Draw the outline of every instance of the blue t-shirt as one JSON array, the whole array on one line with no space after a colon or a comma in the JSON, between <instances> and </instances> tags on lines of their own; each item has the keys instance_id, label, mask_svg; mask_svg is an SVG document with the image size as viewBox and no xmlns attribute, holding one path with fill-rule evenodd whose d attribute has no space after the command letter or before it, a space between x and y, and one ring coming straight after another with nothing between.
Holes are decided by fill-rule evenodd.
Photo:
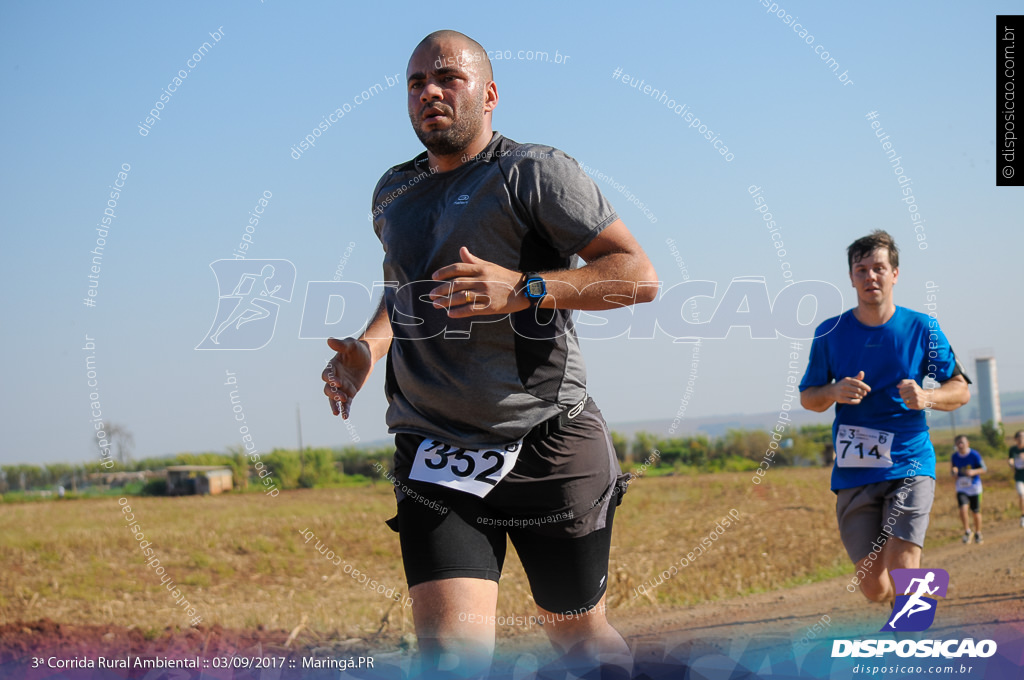
<instances>
[{"instance_id":1,"label":"blue t-shirt","mask_svg":"<svg viewBox=\"0 0 1024 680\"><path fill-rule=\"evenodd\" d=\"M831 486L833 491L911 476L935 476L935 453L929 437L925 411L908 409L900 396L898 384L905 379L912 379L922 386L925 375L941 383L953 377L957 361L935 318L897 305L894 315L881 326L867 326L858 321L851 310L826 321L818 327L811 349L808 367L800 385L800 391L864 373L863 381L872 389L857 405L836 403L832 437L836 447L836 461L833 468ZM858 462L885 463L876 446L891 447L891 464L877 467L842 467L840 458L859 456ZM862 427L874 440L849 437L837 441L836 435L843 425L845 435Z\"/></svg>"},{"instance_id":2,"label":"blue t-shirt","mask_svg":"<svg viewBox=\"0 0 1024 680\"><path fill-rule=\"evenodd\" d=\"M980 476L971 477L967 475L967 469L987 469L979 452L971 448L966 455L961 455L958 451L954 452L951 458L951 466L958 468L958 475L956 487L956 491L970 496L982 494L982 482Z\"/></svg>"}]
</instances>

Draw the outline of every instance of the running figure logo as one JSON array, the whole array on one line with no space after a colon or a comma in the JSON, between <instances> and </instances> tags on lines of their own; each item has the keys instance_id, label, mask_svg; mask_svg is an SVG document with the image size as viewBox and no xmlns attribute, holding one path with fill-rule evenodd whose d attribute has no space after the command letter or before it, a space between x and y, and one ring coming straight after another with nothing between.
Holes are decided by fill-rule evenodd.
<instances>
[{"instance_id":1,"label":"running figure logo","mask_svg":"<svg viewBox=\"0 0 1024 680\"><path fill-rule=\"evenodd\" d=\"M238 349L249 350L260 349L270 342L274 333L281 303L290 303L296 278L295 266L289 260L245 260L226 259L213 262L210 266L217 279L219 294L218 309L210 330L195 350L218 349Z\"/></svg>"},{"instance_id":2,"label":"running figure logo","mask_svg":"<svg viewBox=\"0 0 1024 680\"><path fill-rule=\"evenodd\" d=\"M942 569L893 569L891 573L896 592L904 594L896 596L891 617L880 631L899 631L914 632L923 631L930 627L934 620L937 602L936 597L946 597L949 581L949 573Z\"/></svg>"}]
</instances>

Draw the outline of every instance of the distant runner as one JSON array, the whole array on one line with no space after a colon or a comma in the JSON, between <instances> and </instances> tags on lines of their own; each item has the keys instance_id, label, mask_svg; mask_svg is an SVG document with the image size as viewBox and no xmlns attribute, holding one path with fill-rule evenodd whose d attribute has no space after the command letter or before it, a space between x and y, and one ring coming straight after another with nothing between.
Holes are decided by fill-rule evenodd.
<instances>
[{"instance_id":1,"label":"distant runner","mask_svg":"<svg viewBox=\"0 0 1024 680\"><path fill-rule=\"evenodd\" d=\"M935 490L935 452L929 438L924 408L951 411L969 402L968 382L935 318L893 304L893 290L899 275L898 249L890 234L877 231L852 243L847 249L849 276L858 296L856 307L818 326L811 349L808 368L800 385L802 407L821 413L836 404L833 437L836 455L830 487L837 495L836 510L841 539L850 558L857 567L855 581L868 600L890 603L895 596L887 571L898 568L918 568ZM941 383L936 389L922 388L926 376Z\"/></svg>"},{"instance_id":2,"label":"distant runner","mask_svg":"<svg viewBox=\"0 0 1024 680\"><path fill-rule=\"evenodd\" d=\"M972 536L968 514L968 506L974 518L974 536L976 543L983 543L981 531L982 520L980 507L982 494L982 483L980 475L988 471L978 451L970 448L967 436L962 434L957 436L954 443L956 447L951 459L951 472L955 480L956 495L961 520L964 530L963 543L970 543Z\"/></svg>"},{"instance_id":3,"label":"distant runner","mask_svg":"<svg viewBox=\"0 0 1024 680\"><path fill-rule=\"evenodd\" d=\"M1024 529L1024 429L1015 433L1015 445L1010 447L1008 464L1014 468L1014 479L1020 507L1020 526Z\"/></svg>"}]
</instances>

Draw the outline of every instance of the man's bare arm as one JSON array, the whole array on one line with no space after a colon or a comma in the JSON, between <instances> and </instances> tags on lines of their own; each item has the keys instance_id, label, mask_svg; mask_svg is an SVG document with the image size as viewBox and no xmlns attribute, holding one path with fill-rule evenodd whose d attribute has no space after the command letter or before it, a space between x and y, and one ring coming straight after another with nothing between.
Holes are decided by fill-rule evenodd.
<instances>
[{"instance_id":1,"label":"man's bare arm","mask_svg":"<svg viewBox=\"0 0 1024 680\"><path fill-rule=\"evenodd\" d=\"M958 375L945 382L934 392L933 399L935 403L934 408L941 411L952 411L969 403L970 397L969 385L963 376Z\"/></svg>"},{"instance_id":2,"label":"man's bare arm","mask_svg":"<svg viewBox=\"0 0 1024 680\"><path fill-rule=\"evenodd\" d=\"M383 298L374 316L360 338L328 339L328 346L337 352L322 373L322 378L325 382L324 393L329 399L333 413L348 418L352 400L367 380L376 362L386 355L389 349L393 335Z\"/></svg>"},{"instance_id":3,"label":"man's bare arm","mask_svg":"<svg viewBox=\"0 0 1024 680\"><path fill-rule=\"evenodd\" d=\"M809 387L802 391L800 395L801 406L805 409L817 412L824 412L834 404L836 400L833 395L836 382L826 385Z\"/></svg>"},{"instance_id":4,"label":"man's bare arm","mask_svg":"<svg viewBox=\"0 0 1024 680\"><path fill-rule=\"evenodd\" d=\"M647 256L620 219L606 228L578 253L587 264L577 269L538 273L545 280L547 295L539 305L544 308L602 310L654 300L658 293L657 275ZM439 269L432 277L440 283L430 294L435 306L448 309L452 318L511 313L526 309L531 305L524 292L524 275L479 258L462 247L459 262Z\"/></svg>"},{"instance_id":5,"label":"man's bare arm","mask_svg":"<svg viewBox=\"0 0 1024 680\"><path fill-rule=\"evenodd\" d=\"M968 403L970 398L969 387L963 376L957 375L942 383L938 388L928 389L920 387L914 380L906 379L900 383L900 394L909 409L915 410L932 409L942 411L952 411Z\"/></svg>"},{"instance_id":6,"label":"man's bare arm","mask_svg":"<svg viewBox=\"0 0 1024 680\"><path fill-rule=\"evenodd\" d=\"M654 301L658 292L656 270L638 243L621 220L615 220L578 253L586 265L576 269L542 273L550 297L540 302L542 308L597 310L613 309L619 306Z\"/></svg>"},{"instance_id":7,"label":"man's bare arm","mask_svg":"<svg viewBox=\"0 0 1024 680\"><path fill-rule=\"evenodd\" d=\"M393 338L393 331L387 313L385 301L382 297L375 314L363 334L359 337L359 341L366 342L371 354L373 364L386 356Z\"/></svg>"},{"instance_id":8,"label":"man's bare arm","mask_svg":"<svg viewBox=\"0 0 1024 680\"><path fill-rule=\"evenodd\" d=\"M825 385L809 387L801 392L801 407L817 412L823 412L836 403L849 404L853 405L860 404L862 400L871 390L870 386L864 382L865 373L861 370L856 376L844 378L838 381Z\"/></svg>"}]
</instances>

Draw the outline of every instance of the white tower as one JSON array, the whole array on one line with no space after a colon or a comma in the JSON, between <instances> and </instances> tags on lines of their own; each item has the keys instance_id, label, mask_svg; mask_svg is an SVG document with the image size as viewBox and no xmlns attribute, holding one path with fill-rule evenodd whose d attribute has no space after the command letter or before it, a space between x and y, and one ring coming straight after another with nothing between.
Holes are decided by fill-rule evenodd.
<instances>
[{"instance_id":1,"label":"white tower","mask_svg":"<svg viewBox=\"0 0 1024 680\"><path fill-rule=\"evenodd\" d=\"M977 383L979 402L979 417L982 424L991 420L994 424L1002 421L997 378L996 360L994 356L976 358Z\"/></svg>"}]
</instances>

